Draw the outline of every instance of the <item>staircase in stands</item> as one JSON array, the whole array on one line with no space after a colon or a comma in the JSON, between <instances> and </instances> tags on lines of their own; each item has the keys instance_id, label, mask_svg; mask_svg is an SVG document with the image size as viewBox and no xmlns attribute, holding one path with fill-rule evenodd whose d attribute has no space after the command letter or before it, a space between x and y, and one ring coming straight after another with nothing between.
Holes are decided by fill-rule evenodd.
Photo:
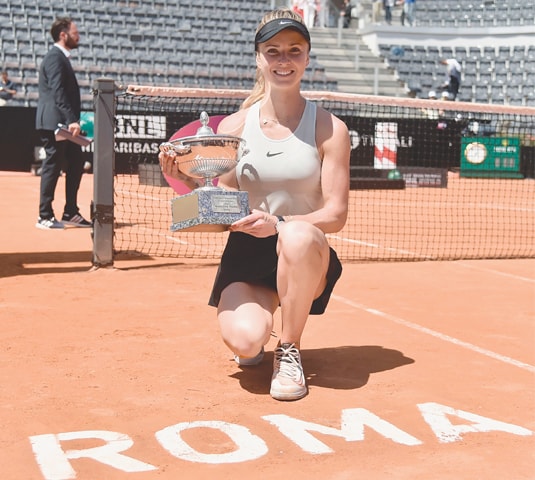
<instances>
[{"instance_id":1,"label":"staircase in stands","mask_svg":"<svg viewBox=\"0 0 535 480\"><path fill-rule=\"evenodd\" d=\"M351 28L343 29L340 42L338 40L338 29L334 28L311 28L312 53L320 64L324 67L327 77L338 82L338 92L372 95L403 97L407 96L404 84L399 81L384 63L382 59L374 55L362 40L355 29Z\"/></svg>"}]
</instances>

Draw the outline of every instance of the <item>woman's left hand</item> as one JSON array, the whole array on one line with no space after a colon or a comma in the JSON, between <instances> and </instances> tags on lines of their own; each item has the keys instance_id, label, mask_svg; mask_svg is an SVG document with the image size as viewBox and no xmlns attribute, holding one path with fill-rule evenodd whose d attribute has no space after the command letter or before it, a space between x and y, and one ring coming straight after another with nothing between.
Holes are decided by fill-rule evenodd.
<instances>
[{"instance_id":1,"label":"woman's left hand","mask_svg":"<svg viewBox=\"0 0 535 480\"><path fill-rule=\"evenodd\" d=\"M229 228L229 231L235 232L239 231L245 233L261 238L272 236L276 233L275 226L277 219L275 216L259 210L253 210L250 214L233 223Z\"/></svg>"}]
</instances>

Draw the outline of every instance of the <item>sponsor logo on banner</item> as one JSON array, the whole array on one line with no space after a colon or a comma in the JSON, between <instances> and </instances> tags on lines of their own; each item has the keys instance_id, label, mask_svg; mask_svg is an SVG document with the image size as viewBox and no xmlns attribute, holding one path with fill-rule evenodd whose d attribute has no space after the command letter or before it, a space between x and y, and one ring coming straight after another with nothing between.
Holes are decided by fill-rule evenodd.
<instances>
[{"instance_id":1,"label":"sponsor logo on banner","mask_svg":"<svg viewBox=\"0 0 535 480\"><path fill-rule=\"evenodd\" d=\"M155 159L159 151L159 146L167 137L167 118L164 116L152 115L117 115L115 119L115 151L117 154L136 155L140 154L147 155L152 155ZM84 152L90 153L94 152L94 143L84 148Z\"/></svg>"},{"instance_id":2,"label":"sponsor logo on banner","mask_svg":"<svg viewBox=\"0 0 535 480\"><path fill-rule=\"evenodd\" d=\"M117 115L115 121L115 152L118 154L124 154L129 155L136 154L151 155L155 157L159 153L159 144L167 139L167 120L165 116L151 115Z\"/></svg>"},{"instance_id":3,"label":"sponsor logo on banner","mask_svg":"<svg viewBox=\"0 0 535 480\"><path fill-rule=\"evenodd\" d=\"M123 139L166 139L166 116L138 115L117 115L115 123L115 137Z\"/></svg>"},{"instance_id":4,"label":"sponsor logo on banner","mask_svg":"<svg viewBox=\"0 0 535 480\"><path fill-rule=\"evenodd\" d=\"M375 128L375 135L374 142L375 146L374 151L374 167L377 169L392 169L396 168L397 162L398 127L397 122L377 122Z\"/></svg>"}]
</instances>

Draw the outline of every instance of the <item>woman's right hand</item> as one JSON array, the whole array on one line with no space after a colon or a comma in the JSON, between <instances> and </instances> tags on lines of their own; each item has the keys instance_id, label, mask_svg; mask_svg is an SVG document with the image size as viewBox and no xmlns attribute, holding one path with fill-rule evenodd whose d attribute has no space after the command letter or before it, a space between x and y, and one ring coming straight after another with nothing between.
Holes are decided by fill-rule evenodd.
<instances>
[{"instance_id":1,"label":"woman's right hand","mask_svg":"<svg viewBox=\"0 0 535 480\"><path fill-rule=\"evenodd\" d=\"M187 175L180 169L177 159L178 154L174 149L165 147L160 147L160 152L158 155L158 161L160 162L160 166L164 175L179 180L191 190L195 190L195 189L203 186L205 182L199 178L194 178Z\"/></svg>"},{"instance_id":2,"label":"woman's right hand","mask_svg":"<svg viewBox=\"0 0 535 480\"><path fill-rule=\"evenodd\" d=\"M165 176L179 180L192 190L202 186L203 182L187 175L180 170L178 163L176 160L177 154L175 150L171 148L161 148L158 158L162 171Z\"/></svg>"},{"instance_id":3,"label":"woman's right hand","mask_svg":"<svg viewBox=\"0 0 535 480\"><path fill-rule=\"evenodd\" d=\"M178 164L175 160L176 160L176 152L172 149L161 149L158 157L161 168L163 173L169 177L178 179L182 181L190 178L180 171Z\"/></svg>"}]
</instances>

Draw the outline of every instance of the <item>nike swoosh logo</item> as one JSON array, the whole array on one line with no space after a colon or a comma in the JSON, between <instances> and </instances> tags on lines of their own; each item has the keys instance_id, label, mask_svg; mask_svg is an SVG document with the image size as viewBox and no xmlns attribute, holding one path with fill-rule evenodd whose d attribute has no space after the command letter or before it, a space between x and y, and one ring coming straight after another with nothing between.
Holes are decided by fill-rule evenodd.
<instances>
[{"instance_id":1,"label":"nike swoosh logo","mask_svg":"<svg viewBox=\"0 0 535 480\"><path fill-rule=\"evenodd\" d=\"M276 152L272 153L268 151L267 153L267 157L273 157L281 154L284 152Z\"/></svg>"},{"instance_id":2,"label":"nike swoosh logo","mask_svg":"<svg viewBox=\"0 0 535 480\"><path fill-rule=\"evenodd\" d=\"M290 24L293 22L287 21L281 21L280 20L279 25L283 25Z\"/></svg>"}]
</instances>

